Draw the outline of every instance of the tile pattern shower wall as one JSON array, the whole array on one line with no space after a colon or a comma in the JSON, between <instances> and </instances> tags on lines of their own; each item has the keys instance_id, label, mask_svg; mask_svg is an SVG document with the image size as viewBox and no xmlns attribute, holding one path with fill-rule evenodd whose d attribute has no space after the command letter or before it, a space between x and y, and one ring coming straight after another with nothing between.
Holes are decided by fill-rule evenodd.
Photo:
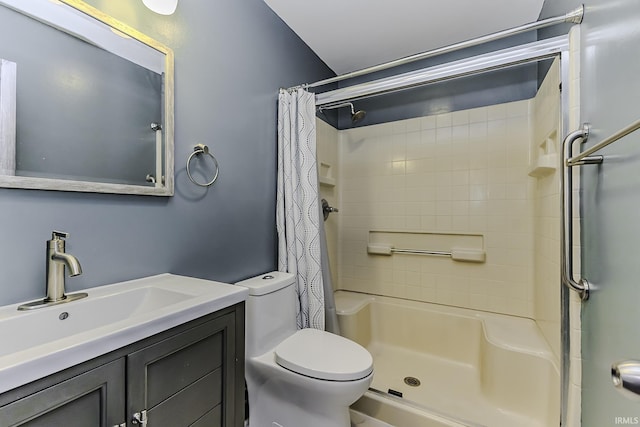
<instances>
[{"instance_id":1,"label":"tile pattern shower wall","mask_svg":"<svg viewBox=\"0 0 640 427\"><path fill-rule=\"evenodd\" d=\"M316 119L317 139L317 157L319 177L319 187L320 197L326 199L331 206L338 207L338 185L339 180L338 159L338 131L330 125L320 119ZM333 286L335 287L337 283L337 270L338 260L337 256L338 238L338 223L339 219L337 214L331 214L328 219L324 223L329 257L329 261L331 268Z\"/></svg>"},{"instance_id":2,"label":"tile pattern shower wall","mask_svg":"<svg viewBox=\"0 0 640 427\"><path fill-rule=\"evenodd\" d=\"M510 103L353 129L340 132L340 183L339 288L529 317L533 317L533 201L534 179L528 176L530 134L530 100ZM419 255L400 255L384 256L366 254L369 231L402 231L483 234L487 261L481 264L456 262L448 258Z\"/></svg>"},{"instance_id":3,"label":"tile pattern shower wall","mask_svg":"<svg viewBox=\"0 0 640 427\"><path fill-rule=\"evenodd\" d=\"M557 360L560 361L560 277L560 233L561 213L560 202L561 144L560 113L559 109L560 93L559 89L560 77L559 61L555 60L533 102L533 116L534 120L533 135L533 148L539 148L540 144L548 144L546 157L553 159L548 163L554 167L546 175L537 176L534 207L535 217L534 228L535 232L534 285L534 315Z\"/></svg>"}]
</instances>

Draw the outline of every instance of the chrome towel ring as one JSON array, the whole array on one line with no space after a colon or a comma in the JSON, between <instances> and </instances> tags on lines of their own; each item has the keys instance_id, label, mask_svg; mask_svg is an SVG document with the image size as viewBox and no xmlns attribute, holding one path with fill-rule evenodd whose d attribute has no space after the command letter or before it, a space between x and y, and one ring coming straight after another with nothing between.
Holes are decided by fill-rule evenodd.
<instances>
[{"instance_id":1,"label":"chrome towel ring","mask_svg":"<svg viewBox=\"0 0 640 427\"><path fill-rule=\"evenodd\" d=\"M202 187L209 187L215 182L218 177L219 173L219 165L217 159L211 154L207 145L203 144L197 144L194 146L194 150L189 156L186 163L186 168L187 174L190 180L195 184ZM198 182L192 177L190 169L190 165L191 161L195 156L199 156L200 154L204 154L210 156L213 161L215 165L215 173L212 179L206 183L202 183Z\"/></svg>"}]
</instances>

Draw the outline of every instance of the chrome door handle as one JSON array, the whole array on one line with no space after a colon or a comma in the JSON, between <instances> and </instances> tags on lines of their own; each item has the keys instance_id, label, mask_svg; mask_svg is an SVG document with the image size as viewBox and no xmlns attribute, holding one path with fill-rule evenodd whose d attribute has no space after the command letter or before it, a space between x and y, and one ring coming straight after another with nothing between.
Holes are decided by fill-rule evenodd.
<instances>
[{"instance_id":1,"label":"chrome door handle","mask_svg":"<svg viewBox=\"0 0 640 427\"><path fill-rule=\"evenodd\" d=\"M614 385L622 394L631 399L640 400L640 361L634 360L628 360L612 364L611 370L612 380Z\"/></svg>"}]
</instances>

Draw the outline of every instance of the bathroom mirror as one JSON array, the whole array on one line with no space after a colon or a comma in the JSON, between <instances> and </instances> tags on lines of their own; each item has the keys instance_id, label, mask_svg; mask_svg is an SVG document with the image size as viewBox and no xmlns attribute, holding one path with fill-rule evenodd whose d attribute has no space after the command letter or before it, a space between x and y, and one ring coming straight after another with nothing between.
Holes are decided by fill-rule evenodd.
<instances>
[{"instance_id":1,"label":"bathroom mirror","mask_svg":"<svg viewBox=\"0 0 640 427\"><path fill-rule=\"evenodd\" d=\"M169 48L79 0L0 0L0 27L4 31L0 41L0 187L167 196L173 195L173 52Z\"/></svg>"}]
</instances>

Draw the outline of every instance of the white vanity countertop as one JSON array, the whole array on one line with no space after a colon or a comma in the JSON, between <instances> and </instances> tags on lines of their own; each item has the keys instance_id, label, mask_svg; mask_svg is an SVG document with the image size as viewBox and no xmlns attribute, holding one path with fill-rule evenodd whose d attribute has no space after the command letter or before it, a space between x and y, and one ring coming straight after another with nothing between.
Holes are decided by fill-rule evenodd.
<instances>
[{"instance_id":1,"label":"white vanity countertop","mask_svg":"<svg viewBox=\"0 0 640 427\"><path fill-rule=\"evenodd\" d=\"M169 274L153 276L84 290L89 297L67 303L29 311L17 311L18 304L0 307L0 393L7 391L138 341L158 333L246 300L248 292L245 288L224 283Z\"/></svg>"}]
</instances>

